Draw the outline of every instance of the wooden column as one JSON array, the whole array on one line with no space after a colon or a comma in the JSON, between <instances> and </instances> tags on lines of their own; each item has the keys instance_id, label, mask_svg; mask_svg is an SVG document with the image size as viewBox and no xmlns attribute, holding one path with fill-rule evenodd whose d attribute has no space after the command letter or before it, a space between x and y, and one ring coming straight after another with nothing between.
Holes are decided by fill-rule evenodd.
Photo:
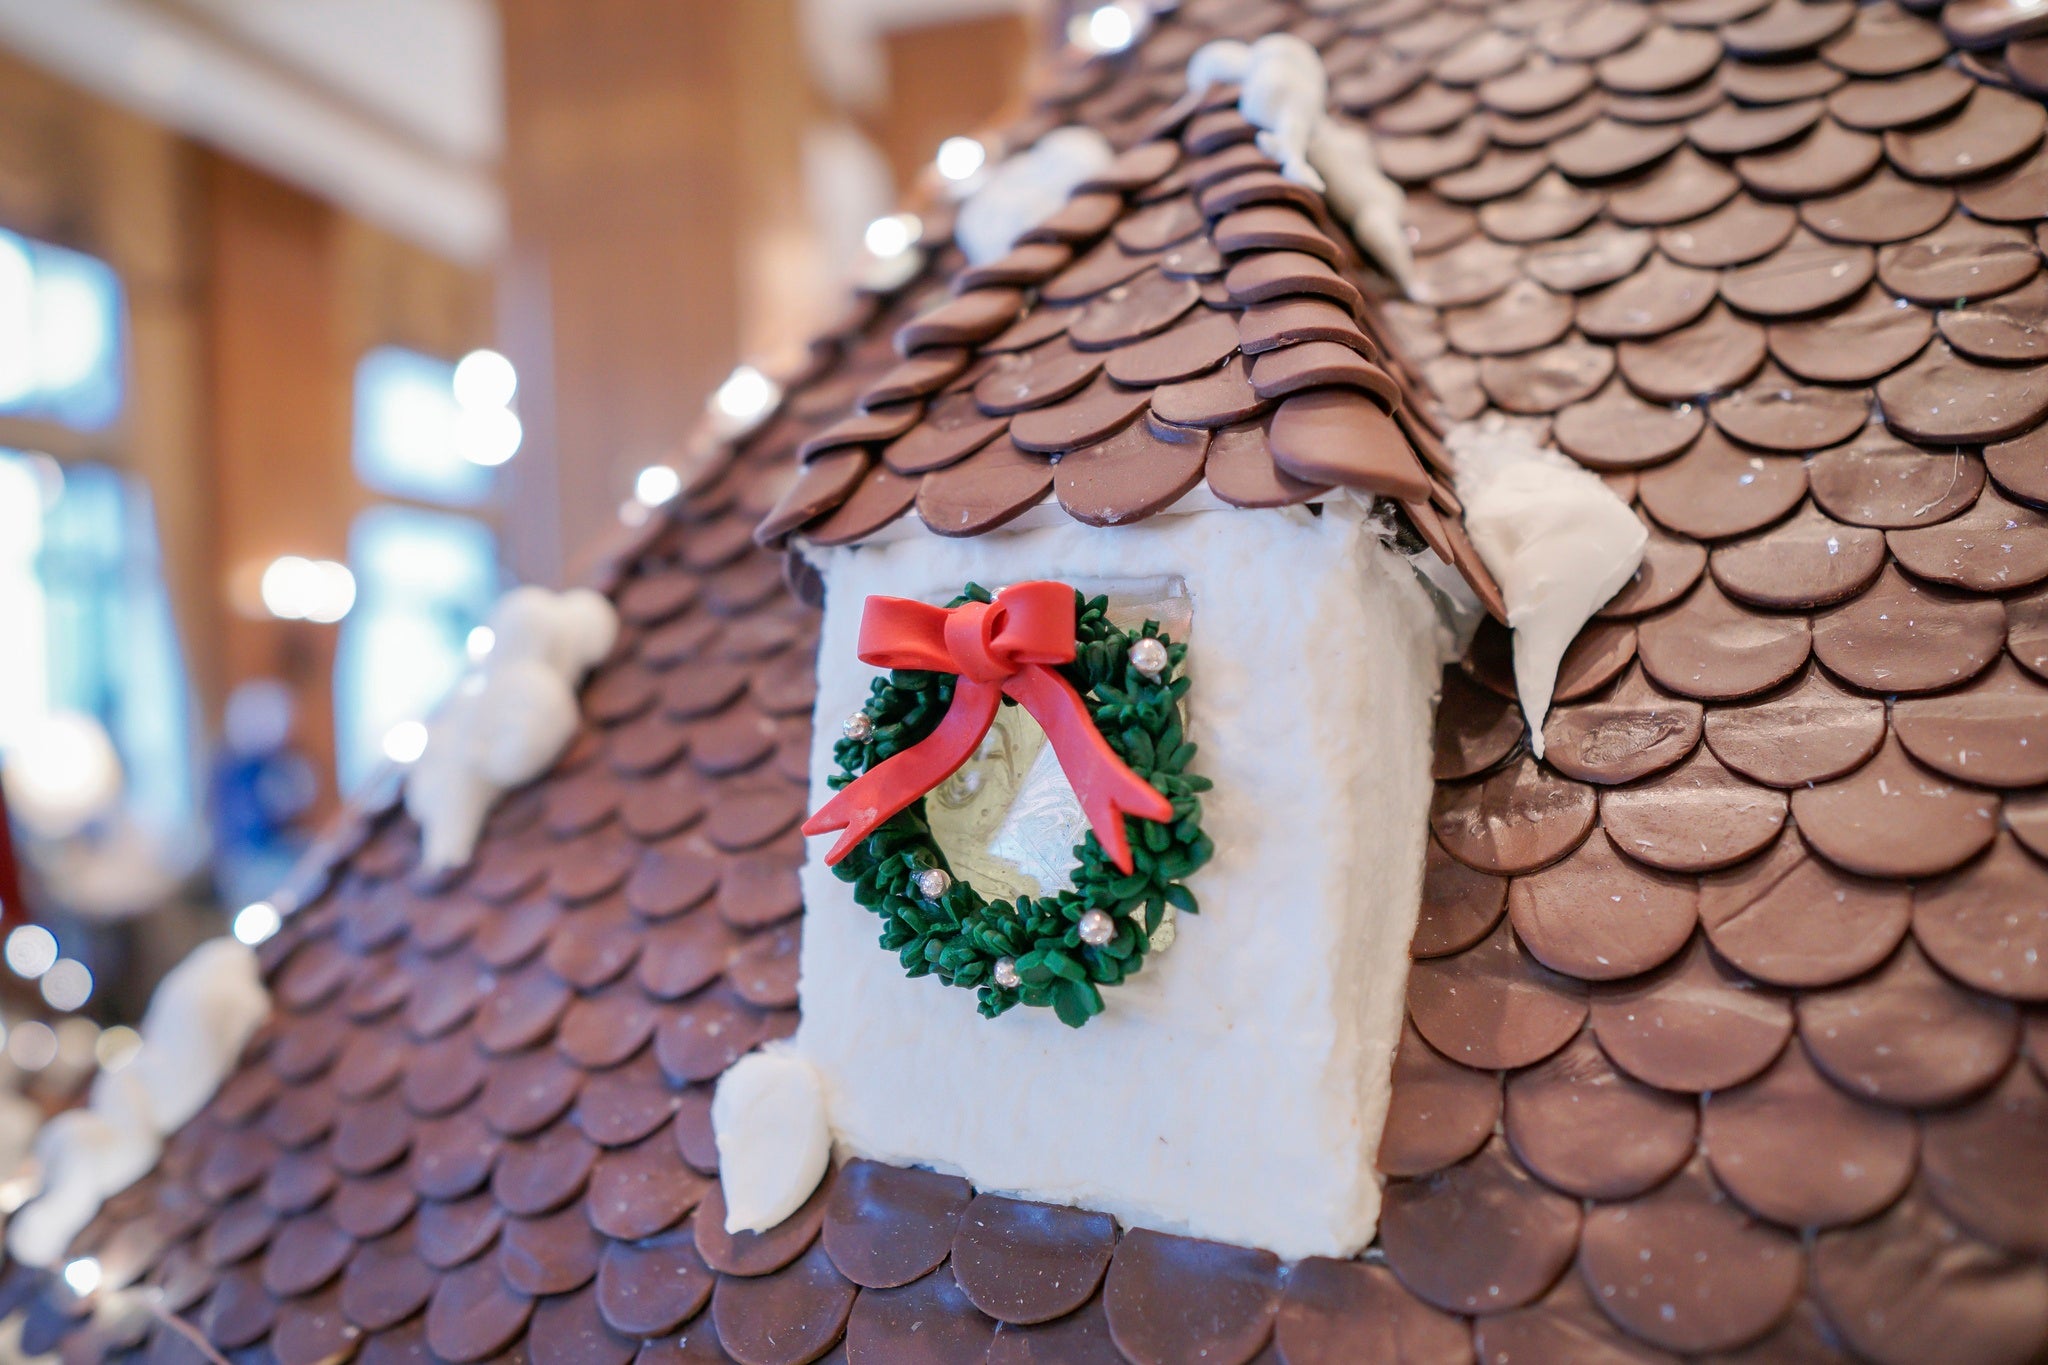
<instances>
[{"instance_id":1,"label":"wooden column","mask_svg":"<svg viewBox=\"0 0 2048 1365\"><path fill-rule=\"evenodd\" d=\"M639 467L671 454L737 356L751 233L773 217L803 213L795 181L796 139L807 107L789 0L583 0L503 0L508 118L507 184L514 242L500 304L503 345L521 372L528 445L511 470L514 487L508 539L524 577L558 580L566 559L605 530Z\"/></svg>"},{"instance_id":2,"label":"wooden column","mask_svg":"<svg viewBox=\"0 0 2048 1365\"><path fill-rule=\"evenodd\" d=\"M900 185L908 185L925 168L946 136L971 133L990 122L1018 91L1031 53L1032 29L1021 14L997 14L962 20L908 27L889 34L885 42L890 76L889 100L864 121L887 157Z\"/></svg>"},{"instance_id":3,"label":"wooden column","mask_svg":"<svg viewBox=\"0 0 2048 1365\"><path fill-rule=\"evenodd\" d=\"M364 500L349 461L353 359L340 344L336 214L317 200L223 158L209 155L205 168L209 210L208 360L217 544L224 587L245 610L261 566L285 554L344 560L349 518ZM291 684L301 700L299 740L323 773L333 773L332 684L336 626L259 619L238 611L226 616L221 661L227 680L275 674Z\"/></svg>"}]
</instances>

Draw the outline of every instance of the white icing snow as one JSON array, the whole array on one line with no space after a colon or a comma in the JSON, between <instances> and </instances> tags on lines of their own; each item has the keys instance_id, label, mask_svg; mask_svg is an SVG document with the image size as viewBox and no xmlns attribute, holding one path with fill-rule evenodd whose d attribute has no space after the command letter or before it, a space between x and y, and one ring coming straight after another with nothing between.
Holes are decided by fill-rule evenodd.
<instances>
[{"instance_id":1,"label":"white icing snow","mask_svg":"<svg viewBox=\"0 0 2048 1365\"><path fill-rule=\"evenodd\" d=\"M602 595L586 588L557 593L523 586L504 594L488 618L495 642L481 663L465 675L431 721L426 747L406 777L405 807L422 828L423 862L429 868L458 867L468 861L489 808L502 793L539 777L573 738L578 720L576 688L584 674L608 653L617 634L617 613Z\"/></svg>"},{"instance_id":2,"label":"white icing snow","mask_svg":"<svg viewBox=\"0 0 2048 1365\"><path fill-rule=\"evenodd\" d=\"M248 1038L267 1016L270 1004L253 950L234 939L222 937L198 945L158 983L139 1027L142 1043L126 1067L96 1081L94 1103L98 1107L98 1088L115 1084L133 1086L143 1097L147 1112L159 1132L171 1133L194 1116L230 1074Z\"/></svg>"},{"instance_id":3,"label":"white icing snow","mask_svg":"<svg viewBox=\"0 0 2048 1365\"><path fill-rule=\"evenodd\" d=\"M56 1264L73 1238L91 1220L105 1200L149 1172L161 1146L161 1135L116 1124L92 1109L76 1109L56 1115L42 1126L31 1149L42 1170L43 1191L10 1219L6 1246L15 1261L44 1267Z\"/></svg>"},{"instance_id":4,"label":"white icing snow","mask_svg":"<svg viewBox=\"0 0 2048 1365\"><path fill-rule=\"evenodd\" d=\"M1233 40L1216 40L1197 50L1188 63L1187 81L1195 92L1222 81L1240 83L1239 112L1259 131L1258 147L1280 165L1282 176L1322 192L1336 215L1346 223L1359 245L1405 288L1412 269L1412 252L1403 222L1406 195L1380 168L1369 134L1360 126L1328 111L1328 78L1316 47L1291 34L1272 34L1247 44Z\"/></svg>"},{"instance_id":5,"label":"white icing snow","mask_svg":"<svg viewBox=\"0 0 2048 1365\"><path fill-rule=\"evenodd\" d=\"M895 957L877 947L878 924L813 851L802 876L806 905L797 1050L820 1069L836 1139L847 1153L963 1174L983 1189L1105 1210L1132 1224L1267 1247L1287 1257L1353 1254L1371 1239L1381 1193L1374 1173L1419 896L1428 807L1431 715L1439 673L1438 625L1426 591L1353 500L1331 498L1319 517L1302 508L1157 518L1110 533L1071 522L962 540L929 537L812 552L828 582L812 765L814 806L828 796L832 741L876 674L854 656L860 606L870 593L944 601L969 580L992 586L1051 575L1084 587L1179 576L1191 600L1189 735L1200 747L1194 768L1216 782L1203 811L1217 854L1190 882L1202 913L1181 918L1174 950L1105 995L1107 1012L1074 1031L1045 1011L1019 1008L992 1022L978 1017L972 992L905 978Z\"/></svg>"},{"instance_id":6,"label":"white icing snow","mask_svg":"<svg viewBox=\"0 0 2048 1365\"><path fill-rule=\"evenodd\" d=\"M1356 242L1406 291L1413 272L1412 248L1405 224L1405 192L1380 168L1371 138L1364 128L1347 120L1331 117L1319 125L1310 147L1310 159L1326 180L1326 197L1332 209L1349 227Z\"/></svg>"},{"instance_id":7,"label":"white icing snow","mask_svg":"<svg viewBox=\"0 0 2048 1365\"><path fill-rule=\"evenodd\" d=\"M742 1058L719 1078L710 1112L719 1159L719 1178L727 1209L725 1228L728 1233L764 1231L777 1225L799 1208L816 1188L828 1166L832 1140L818 1070L784 1044L772 1044Z\"/></svg>"},{"instance_id":8,"label":"white icing snow","mask_svg":"<svg viewBox=\"0 0 2048 1365\"><path fill-rule=\"evenodd\" d=\"M1443 442L1455 461L1457 494L1464 505L1464 525L1475 548L1501 590L1511 628L1517 692L1530 728L1532 750L1540 758L1544 751L1542 724L1550 706L1562 657L1585 623L1629 581L1641 562L1648 532L1630 508L1598 477L1555 450L1538 445L1523 427L1503 420L1458 423Z\"/></svg>"},{"instance_id":9,"label":"white icing snow","mask_svg":"<svg viewBox=\"0 0 2048 1365\"><path fill-rule=\"evenodd\" d=\"M267 1017L270 1006L253 951L230 937L202 942L161 980L138 1028L143 1042L126 1066L97 1078L85 1107L56 1115L37 1134L31 1149L41 1168L42 1192L14 1216L7 1229L7 1247L16 1259L39 1266L53 1265L106 1198L139 1179L154 1164L164 1137L194 1116L227 1078L248 1039Z\"/></svg>"},{"instance_id":10,"label":"white icing snow","mask_svg":"<svg viewBox=\"0 0 2048 1365\"><path fill-rule=\"evenodd\" d=\"M986 173L986 181L962 202L954 227L954 236L970 263L982 266L1007 254L1027 231L1048 219L1068 202L1077 186L1106 169L1115 157L1107 138L1094 129L1068 125L1046 133L1032 148L1010 157Z\"/></svg>"}]
</instances>

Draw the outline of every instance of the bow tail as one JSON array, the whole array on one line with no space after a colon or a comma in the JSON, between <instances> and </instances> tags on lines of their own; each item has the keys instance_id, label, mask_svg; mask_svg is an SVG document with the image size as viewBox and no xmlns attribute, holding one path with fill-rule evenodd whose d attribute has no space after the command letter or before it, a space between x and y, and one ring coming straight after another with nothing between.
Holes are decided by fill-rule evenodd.
<instances>
[{"instance_id":1,"label":"bow tail","mask_svg":"<svg viewBox=\"0 0 2048 1365\"><path fill-rule=\"evenodd\" d=\"M943 782L972 756L994 720L1002 691L996 684L960 677L948 712L927 739L881 762L837 793L801 825L805 836L842 830L846 831L824 858L826 865L836 865L874 830Z\"/></svg>"},{"instance_id":2,"label":"bow tail","mask_svg":"<svg viewBox=\"0 0 2048 1365\"><path fill-rule=\"evenodd\" d=\"M1111 862L1128 876L1134 866L1123 815L1128 814L1159 822L1173 819L1172 803L1119 758L1093 722L1079 693L1067 680L1049 668L1031 664L1007 681L1003 689L1022 703L1043 728L1095 834Z\"/></svg>"}]
</instances>

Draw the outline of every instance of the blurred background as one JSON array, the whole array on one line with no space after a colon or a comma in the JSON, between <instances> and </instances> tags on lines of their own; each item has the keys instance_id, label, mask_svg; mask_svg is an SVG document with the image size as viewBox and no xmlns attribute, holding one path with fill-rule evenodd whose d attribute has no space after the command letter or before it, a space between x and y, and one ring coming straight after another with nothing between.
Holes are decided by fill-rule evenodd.
<instances>
[{"instance_id":1,"label":"blurred background","mask_svg":"<svg viewBox=\"0 0 2048 1365\"><path fill-rule=\"evenodd\" d=\"M994 0L0 0L0 794L0 1089L59 1106L96 1062L119 1064L152 983L193 942L231 927L254 939L275 921L262 899L337 802L382 762L418 753L422 717L460 671L489 602L512 581L558 582L621 511L674 494L666 461L741 357L774 355L829 315L903 188L921 175L973 173L981 150L966 140L1015 96L1031 47L1078 24L1114 43L1128 16Z\"/></svg>"}]
</instances>

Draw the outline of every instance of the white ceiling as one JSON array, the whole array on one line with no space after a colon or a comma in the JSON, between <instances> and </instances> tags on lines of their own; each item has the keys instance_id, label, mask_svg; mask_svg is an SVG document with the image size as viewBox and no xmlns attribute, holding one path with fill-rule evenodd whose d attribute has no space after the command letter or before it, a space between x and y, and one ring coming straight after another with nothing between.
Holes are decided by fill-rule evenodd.
<instances>
[{"instance_id":1,"label":"white ceiling","mask_svg":"<svg viewBox=\"0 0 2048 1365\"><path fill-rule=\"evenodd\" d=\"M365 110L386 119L444 155L487 164L502 152L503 132L499 29L496 10L489 0L175 0L190 11L214 19L236 37L315 78Z\"/></svg>"},{"instance_id":2,"label":"white ceiling","mask_svg":"<svg viewBox=\"0 0 2048 1365\"><path fill-rule=\"evenodd\" d=\"M37 64L459 261L485 265L504 247L506 208L495 173L504 138L501 39L493 0L0 0L0 42ZM892 30L982 14L1032 9L1044 0L798 0L806 54L818 84L843 107L867 107L887 97L883 36Z\"/></svg>"},{"instance_id":3,"label":"white ceiling","mask_svg":"<svg viewBox=\"0 0 2048 1365\"><path fill-rule=\"evenodd\" d=\"M502 249L506 208L494 172L503 141L500 35L489 0L15 0L0 0L0 44L71 80L462 262L483 264Z\"/></svg>"}]
</instances>

